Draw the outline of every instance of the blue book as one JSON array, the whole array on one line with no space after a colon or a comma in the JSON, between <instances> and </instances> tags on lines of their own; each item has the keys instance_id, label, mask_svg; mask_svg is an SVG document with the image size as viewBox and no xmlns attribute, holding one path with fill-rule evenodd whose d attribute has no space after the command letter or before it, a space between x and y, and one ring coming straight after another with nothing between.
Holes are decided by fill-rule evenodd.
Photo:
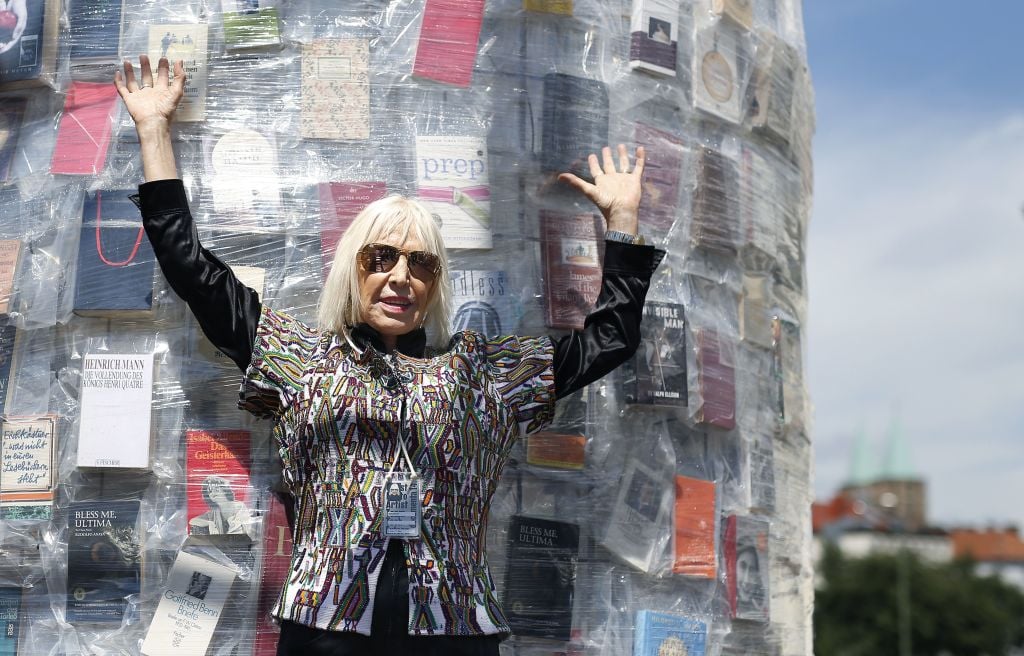
<instances>
[{"instance_id":1,"label":"blue book","mask_svg":"<svg viewBox=\"0 0 1024 656\"><path fill-rule=\"evenodd\" d=\"M139 594L141 578L141 555L138 517L140 505L138 501L106 501L96 500L72 503L68 512L68 560L67 619L73 623L120 624L124 615L127 596Z\"/></svg>"},{"instance_id":2,"label":"blue book","mask_svg":"<svg viewBox=\"0 0 1024 656\"><path fill-rule=\"evenodd\" d=\"M0 98L0 184L9 181L11 167L26 105L26 99L18 97Z\"/></svg>"},{"instance_id":3,"label":"blue book","mask_svg":"<svg viewBox=\"0 0 1024 656\"><path fill-rule=\"evenodd\" d=\"M5 50L0 54L0 90L45 83L45 77L55 72L60 1L54 0L30 0L23 3L13 3L8 7L0 9L0 48ZM16 24L24 18L25 28L19 37L15 39Z\"/></svg>"},{"instance_id":4,"label":"blue book","mask_svg":"<svg viewBox=\"0 0 1024 656\"><path fill-rule=\"evenodd\" d=\"M699 620L675 614L646 610L637 611L634 639L634 656L660 656L664 654L695 656L703 656L706 650L707 632L707 624Z\"/></svg>"},{"instance_id":5,"label":"blue book","mask_svg":"<svg viewBox=\"0 0 1024 656\"><path fill-rule=\"evenodd\" d=\"M543 88L541 167L544 172L554 173L571 172L584 179L591 180L587 158L590 153L599 154L602 148L608 144L609 114L609 100L607 87L603 82L559 73L544 75Z\"/></svg>"},{"instance_id":6,"label":"blue book","mask_svg":"<svg viewBox=\"0 0 1024 656\"><path fill-rule=\"evenodd\" d=\"M0 587L0 656L15 656L18 652L18 648L20 631L22 588L10 586Z\"/></svg>"},{"instance_id":7,"label":"blue book","mask_svg":"<svg viewBox=\"0 0 1024 656\"><path fill-rule=\"evenodd\" d=\"M69 7L70 39L70 58L73 64L93 61L107 61L116 63L119 59L122 29L123 0L74 0Z\"/></svg>"},{"instance_id":8,"label":"blue book","mask_svg":"<svg viewBox=\"0 0 1024 656\"><path fill-rule=\"evenodd\" d=\"M97 191L88 196L83 205L83 221L78 255L74 310L76 314L87 316L109 316L119 318L144 318L151 315L153 300L153 286L156 264L155 255L145 234L138 208L129 200L127 191Z\"/></svg>"}]
</instances>

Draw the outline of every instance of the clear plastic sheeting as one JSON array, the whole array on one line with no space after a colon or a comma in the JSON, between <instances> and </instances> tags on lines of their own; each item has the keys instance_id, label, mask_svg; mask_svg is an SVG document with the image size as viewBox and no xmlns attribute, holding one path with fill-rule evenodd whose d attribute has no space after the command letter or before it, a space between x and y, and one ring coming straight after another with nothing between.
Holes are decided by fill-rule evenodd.
<instances>
[{"instance_id":1,"label":"clear plastic sheeting","mask_svg":"<svg viewBox=\"0 0 1024 656\"><path fill-rule=\"evenodd\" d=\"M554 425L517 443L490 507L487 554L512 636L501 645L502 654L810 654L813 593L809 553L810 417L802 366L806 299L804 244L811 199L813 104L797 0L359 0L166 0L8 0L0 10L0 613L0 654L274 654L278 629L269 613L288 571L291 537L271 426L235 409L240 373L210 342L163 279L130 196L143 179L138 138L111 82L121 58L142 53L184 60L189 82L172 132L178 165L202 241L271 306L312 321L335 246L357 211L392 192L421 199L440 222L449 249L455 326L488 334L557 334L580 326L596 295L604 226L594 207L556 178L563 170L589 176L585 157L607 144L644 145L647 155L640 232L669 253L651 283L640 350L629 364L559 403Z\"/></svg>"}]
</instances>

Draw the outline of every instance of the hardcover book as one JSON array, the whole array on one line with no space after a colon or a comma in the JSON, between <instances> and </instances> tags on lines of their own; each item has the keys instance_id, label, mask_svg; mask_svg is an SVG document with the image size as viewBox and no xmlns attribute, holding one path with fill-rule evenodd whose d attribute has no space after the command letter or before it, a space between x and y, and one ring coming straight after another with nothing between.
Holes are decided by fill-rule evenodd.
<instances>
[{"instance_id":1,"label":"hardcover book","mask_svg":"<svg viewBox=\"0 0 1024 656\"><path fill-rule=\"evenodd\" d=\"M62 3L56 0L34 0L17 3L5 3L5 7L0 10L0 48L5 49L0 55L0 91L51 83L56 70L59 24ZM15 38L18 23L21 19L14 9L19 6L24 13L24 29L19 37Z\"/></svg>"},{"instance_id":2,"label":"hardcover book","mask_svg":"<svg viewBox=\"0 0 1024 656\"><path fill-rule=\"evenodd\" d=\"M16 364L19 351L19 345L21 333L15 325L0 326L0 415L10 412L16 387L14 383L18 369Z\"/></svg>"},{"instance_id":3,"label":"hardcover book","mask_svg":"<svg viewBox=\"0 0 1024 656\"><path fill-rule=\"evenodd\" d=\"M710 113L732 123L738 123L741 118L741 97L739 65L739 41L734 30L723 24L697 31L694 56L692 61L693 99L696 108Z\"/></svg>"},{"instance_id":4,"label":"hardcover book","mask_svg":"<svg viewBox=\"0 0 1024 656\"><path fill-rule=\"evenodd\" d=\"M278 5L278 0L221 0L225 47L230 50L248 50L281 45Z\"/></svg>"},{"instance_id":5,"label":"hardcover book","mask_svg":"<svg viewBox=\"0 0 1024 656\"><path fill-rule=\"evenodd\" d=\"M269 493L267 510L263 518L263 541L262 564L259 593L257 601L257 625L253 648L253 656L276 656L280 629L278 623L273 620L271 613L290 570L293 545L291 529L288 524L286 511L284 506L277 496Z\"/></svg>"},{"instance_id":6,"label":"hardcover book","mask_svg":"<svg viewBox=\"0 0 1024 656\"><path fill-rule=\"evenodd\" d=\"M761 622L769 621L769 565L768 556L769 524L767 520L749 516L731 515L725 519L724 540L724 556L726 564L726 587L732 618Z\"/></svg>"},{"instance_id":7,"label":"hardcover book","mask_svg":"<svg viewBox=\"0 0 1024 656\"><path fill-rule=\"evenodd\" d=\"M68 7L68 20L70 27L70 58L72 65L95 63L118 63L120 58L123 24L124 0L76 0Z\"/></svg>"},{"instance_id":8,"label":"hardcover book","mask_svg":"<svg viewBox=\"0 0 1024 656\"><path fill-rule=\"evenodd\" d=\"M573 0L523 0L523 10L531 12L569 16L573 16Z\"/></svg>"},{"instance_id":9,"label":"hardcover book","mask_svg":"<svg viewBox=\"0 0 1024 656\"><path fill-rule=\"evenodd\" d=\"M646 573L652 573L658 568L659 561L671 538L671 515L674 493L672 484L671 471L662 467L656 468L634 458L630 458L626 465L617 497L601 544L626 563Z\"/></svg>"},{"instance_id":10,"label":"hardcover book","mask_svg":"<svg viewBox=\"0 0 1024 656\"><path fill-rule=\"evenodd\" d=\"M697 167L696 188L693 195L693 213L691 231L691 238L695 245L709 251L728 254L736 253L737 246L737 181L736 168L733 162L718 150L704 147L700 151Z\"/></svg>"},{"instance_id":11,"label":"hardcover book","mask_svg":"<svg viewBox=\"0 0 1024 656\"><path fill-rule=\"evenodd\" d=\"M108 82L96 83L76 80L72 82L67 94L63 113L60 119L51 162L51 173L73 175L95 175L103 169L109 147L117 106L120 101L116 88Z\"/></svg>"},{"instance_id":12,"label":"hardcover book","mask_svg":"<svg viewBox=\"0 0 1024 656\"><path fill-rule=\"evenodd\" d=\"M207 91L208 41L208 25L204 23L160 23L149 26L148 48L151 61L158 62L161 57L166 57L171 63L183 59L186 76L184 96L175 113L175 122L194 122L204 120Z\"/></svg>"},{"instance_id":13,"label":"hardcover book","mask_svg":"<svg viewBox=\"0 0 1024 656\"><path fill-rule=\"evenodd\" d=\"M361 210L374 201L381 199L387 195L387 183L382 181L335 181L322 183L318 186L320 205L320 236L325 276L332 264L338 241Z\"/></svg>"},{"instance_id":14,"label":"hardcover book","mask_svg":"<svg viewBox=\"0 0 1024 656\"><path fill-rule=\"evenodd\" d=\"M637 124L634 135L636 145L645 147L645 165L642 183L643 192L639 211L641 232L652 237L662 238L666 236L673 226L677 213L680 194L680 178L683 164L684 148L682 140L671 133L643 124Z\"/></svg>"},{"instance_id":15,"label":"hardcover book","mask_svg":"<svg viewBox=\"0 0 1024 656\"><path fill-rule=\"evenodd\" d=\"M675 76L679 17L679 3L674 0L633 0L631 24L629 66L633 69L637 69L668 76Z\"/></svg>"},{"instance_id":16,"label":"hardcover book","mask_svg":"<svg viewBox=\"0 0 1024 656\"><path fill-rule=\"evenodd\" d=\"M174 564L169 572L165 588L141 649L143 656L180 656L184 654L205 654L222 615L228 596L236 576L233 569L203 557L186 552L179 552Z\"/></svg>"},{"instance_id":17,"label":"hardcover book","mask_svg":"<svg viewBox=\"0 0 1024 656\"><path fill-rule=\"evenodd\" d=\"M12 307L12 300L16 290L15 282L22 252L22 242L18 239L5 239L0 241L0 315L8 314Z\"/></svg>"},{"instance_id":18,"label":"hardcover book","mask_svg":"<svg viewBox=\"0 0 1024 656\"><path fill-rule=\"evenodd\" d=\"M765 36L771 44L766 58L760 58L761 62L754 74L754 89L752 95L750 110L752 126L763 130L785 143L789 143L792 124L793 97L796 84L796 74L800 59L798 53L792 46L776 36Z\"/></svg>"},{"instance_id":19,"label":"hardcover book","mask_svg":"<svg viewBox=\"0 0 1024 656\"><path fill-rule=\"evenodd\" d=\"M89 354L84 356L81 383L77 467L148 468L151 436L152 393L154 357L152 353L136 354Z\"/></svg>"},{"instance_id":20,"label":"hardcover book","mask_svg":"<svg viewBox=\"0 0 1024 656\"><path fill-rule=\"evenodd\" d=\"M700 404L697 410L697 421L726 430L735 429L735 403L736 399L734 354L723 347L722 339L716 330L705 328L697 331L697 358Z\"/></svg>"},{"instance_id":21,"label":"hardcover book","mask_svg":"<svg viewBox=\"0 0 1024 656\"><path fill-rule=\"evenodd\" d=\"M187 507L188 531L190 535L255 535L258 527L252 511L254 492L250 485L251 454L249 430L187 430L186 435Z\"/></svg>"},{"instance_id":22,"label":"hardcover book","mask_svg":"<svg viewBox=\"0 0 1024 656\"><path fill-rule=\"evenodd\" d=\"M769 285L766 277L749 275L744 274L742 278L743 288L739 308L739 325L741 339L745 342L766 349L771 348L773 339L772 330L772 319L770 309L770 301L767 296Z\"/></svg>"},{"instance_id":23,"label":"hardcover book","mask_svg":"<svg viewBox=\"0 0 1024 656\"><path fill-rule=\"evenodd\" d=\"M492 247L490 212L490 190L486 141L483 137L469 136L416 136L416 157L418 190L417 195L440 225L446 248L487 249Z\"/></svg>"},{"instance_id":24,"label":"hardcover book","mask_svg":"<svg viewBox=\"0 0 1024 656\"><path fill-rule=\"evenodd\" d=\"M638 610L636 617L633 656L702 656L706 653L707 625L700 620L673 614L648 610Z\"/></svg>"},{"instance_id":25,"label":"hardcover book","mask_svg":"<svg viewBox=\"0 0 1024 656\"><path fill-rule=\"evenodd\" d=\"M370 135L369 41L365 39L321 39L302 45L301 83L302 89L300 131L303 138L345 140L366 140Z\"/></svg>"},{"instance_id":26,"label":"hardcover book","mask_svg":"<svg viewBox=\"0 0 1024 656\"><path fill-rule=\"evenodd\" d=\"M82 207L83 224L80 233L74 304L74 313L85 316L109 316L123 318L146 318L152 315L154 280L156 258L149 241L146 237L138 209L130 200L126 191L100 191L87 194Z\"/></svg>"},{"instance_id":27,"label":"hardcover book","mask_svg":"<svg viewBox=\"0 0 1024 656\"><path fill-rule=\"evenodd\" d=\"M641 343L634 357L623 365L623 375L626 403L680 407L687 405L687 344L683 304L648 301L643 308L643 320L641 326Z\"/></svg>"},{"instance_id":28,"label":"hardcover book","mask_svg":"<svg viewBox=\"0 0 1024 656\"><path fill-rule=\"evenodd\" d=\"M11 166L13 162L18 142L18 138L27 102L25 98L17 97L0 98L0 183L7 183L10 179Z\"/></svg>"},{"instance_id":29,"label":"hardcover book","mask_svg":"<svg viewBox=\"0 0 1024 656\"><path fill-rule=\"evenodd\" d=\"M20 586L0 585L0 656L16 656L19 652L19 641L21 633L21 625L24 618L22 612L22 598L23 590Z\"/></svg>"},{"instance_id":30,"label":"hardcover book","mask_svg":"<svg viewBox=\"0 0 1024 656\"><path fill-rule=\"evenodd\" d=\"M729 18L743 28L750 29L753 23L753 0L712 0L712 10L718 15Z\"/></svg>"},{"instance_id":31,"label":"hardcover book","mask_svg":"<svg viewBox=\"0 0 1024 656\"><path fill-rule=\"evenodd\" d=\"M6 415L0 422L0 519L50 519L55 496L56 476L56 416L16 416Z\"/></svg>"},{"instance_id":32,"label":"hardcover book","mask_svg":"<svg viewBox=\"0 0 1024 656\"><path fill-rule=\"evenodd\" d=\"M518 323L517 300L504 270L451 270L450 275L452 286L452 303L453 309L452 332L468 330L490 337L512 334Z\"/></svg>"},{"instance_id":33,"label":"hardcover book","mask_svg":"<svg viewBox=\"0 0 1024 656\"><path fill-rule=\"evenodd\" d=\"M211 174L209 182L216 212L221 225L232 225L242 228L272 227L280 224L281 200L277 168L277 149L272 140L258 130L241 127L216 136L208 134L204 141L208 169Z\"/></svg>"},{"instance_id":34,"label":"hardcover book","mask_svg":"<svg viewBox=\"0 0 1024 656\"><path fill-rule=\"evenodd\" d=\"M609 102L607 86L601 81L577 77L560 73L552 73L544 75L541 142L541 170L550 173L571 172L586 180L592 181L587 160L589 154L598 153L608 144Z\"/></svg>"},{"instance_id":35,"label":"hardcover book","mask_svg":"<svg viewBox=\"0 0 1024 656\"><path fill-rule=\"evenodd\" d=\"M714 580L717 575L717 560L719 529L719 509L716 482L675 475L675 501L674 516L675 532L673 573Z\"/></svg>"},{"instance_id":36,"label":"hardcover book","mask_svg":"<svg viewBox=\"0 0 1024 656\"><path fill-rule=\"evenodd\" d=\"M591 214L566 214L542 209L540 215L545 283L547 325L554 328L573 329L582 329L585 318L593 309L600 291L602 277L603 241L598 240L598 216Z\"/></svg>"},{"instance_id":37,"label":"hardcover book","mask_svg":"<svg viewBox=\"0 0 1024 656\"><path fill-rule=\"evenodd\" d=\"M139 595L141 579L141 555L138 519L140 505L138 501L84 501L72 503L68 512L68 530L67 619L72 623L120 624L126 608L126 598L130 595Z\"/></svg>"},{"instance_id":38,"label":"hardcover book","mask_svg":"<svg viewBox=\"0 0 1024 656\"><path fill-rule=\"evenodd\" d=\"M739 213L740 227L745 262L751 263L746 267L762 271L769 270L777 256L776 236L777 206L777 173L767 161L751 147L745 146L741 149L738 179Z\"/></svg>"},{"instance_id":39,"label":"hardcover book","mask_svg":"<svg viewBox=\"0 0 1024 656\"><path fill-rule=\"evenodd\" d=\"M471 81L484 11L484 0L426 0L413 70L414 76L460 87L468 87Z\"/></svg>"},{"instance_id":40,"label":"hardcover book","mask_svg":"<svg viewBox=\"0 0 1024 656\"><path fill-rule=\"evenodd\" d=\"M507 558L508 566L502 606L514 635L569 641L571 635L575 584L579 544L579 528L576 524L516 515L510 521Z\"/></svg>"}]
</instances>

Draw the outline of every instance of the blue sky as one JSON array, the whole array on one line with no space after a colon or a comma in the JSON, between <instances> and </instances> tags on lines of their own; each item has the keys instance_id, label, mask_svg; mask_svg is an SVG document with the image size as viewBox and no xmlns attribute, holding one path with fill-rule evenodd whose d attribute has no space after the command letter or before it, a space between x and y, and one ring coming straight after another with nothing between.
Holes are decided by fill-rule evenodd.
<instances>
[{"instance_id":1,"label":"blue sky","mask_svg":"<svg viewBox=\"0 0 1024 656\"><path fill-rule=\"evenodd\" d=\"M819 498L830 496L848 474L854 436L862 431L880 455L894 416L909 446L913 466L929 482L929 516L940 525L1024 522L1024 358L1024 56L1020 48L1024 3L1007 1L983 3L809 0L802 5L809 61L816 94L815 195L808 240L809 307L807 333L807 378L815 411L816 491Z\"/></svg>"}]
</instances>

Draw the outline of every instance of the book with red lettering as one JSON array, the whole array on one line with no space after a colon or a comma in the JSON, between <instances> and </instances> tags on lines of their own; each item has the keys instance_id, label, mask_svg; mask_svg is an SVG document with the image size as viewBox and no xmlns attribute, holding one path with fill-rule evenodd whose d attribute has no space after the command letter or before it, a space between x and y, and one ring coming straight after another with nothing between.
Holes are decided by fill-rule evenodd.
<instances>
[{"instance_id":1,"label":"book with red lettering","mask_svg":"<svg viewBox=\"0 0 1024 656\"><path fill-rule=\"evenodd\" d=\"M254 493L250 485L251 450L249 430L207 430L186 430L187 522L189 535L255 535L257 525L251 509Z\"/></svg>"},{"instance_id":2,"label":"book with red lettering","mask_svg":"<svg viewBox=\"0 0 1024 656\"><path fill-rule=\"evenodd\" d=\"M490 212L490 189L486 141L483 136L435 135L437 136L416 136L417 197L427 208L438 222L447 248L475 248L488 249L492 247Z\"/></svg>"},{"instance_id":3,"label":"book with red lettering","mask_svg":"<svg viewBox=\"0 0 1024 656\"><path fill-rule=\"evenodd\" d=\"M51 174L94 175L101 171L105 163L119 98L116 88L108 82L98 83L79 81L73 81L67 95L63 113L60 120L51 163Z\"/></svg>"},{"instance_id":4,"label":"book with red lettering","mask_svg":"<svg viewBox=\"0 0 1024 656\"><path fill-rule=\"evenodd\" d=\"M634 135L636 145L645 147L645 164L642 184L643 190L639 212L641 232L651 237L663 238L673 226L677 213L680 195L680 181L684 152L684 146L682 140L674 134L643 124L637 124Z\"/></svg>"},{"instance_id":5,"label":"book with red lettering","mask_svg":"<svg viewBox=\"0 0 1024 656\"><path fill-rule=\"evenodd\" d=\"M585 318L593 308L600 290L602 275L601 264L603 260L603 240L599 240L599 216L592 214L568 214L544 209L540 215L547 316L547 325L554 328L573 329L582 329Z\"/></svg>"},{"instance_id":6,"label":"book with red lettering","mask_svg":"<svg viewBox=\"0 0 1024 656\"><path fill-rule=\"evenodd\" d=\"M290 570L292 550L292 533L288 524L285 507L275 495L269 494L267 511L263 518L263 544L262 567L259 596L257 602L257 624L253 650L253 656L276 656L280 627L272 618L271 613Z\"/></svg>"},{"instance_id":7,"label":"book with red lettering","mask_svg":"<svg viewBox=\"0 0 1024 656\"><path fill-rule=\"evenodd\" d=\"M719 333L715 329L703 328L697 332L697 360L700 400L697 407L697 421L723 429L730 430L735 427L735 406L736 398L734 353L726 348Z\"/></svg>"},{"instance_id":8,"label":"book with red lettering","mask_svg":"<svg viewBox=\"0 0 1024 656\"><path fill-rule=\"evenodd\" d=\"M674 556L673 573L713 580L717 575L717 561L719 526L718 521L719 511L716 484L711 481L675 475L674 539Z\"/></svg>"},{"instance_id":9,"label":"book with red lettering","mask_svg":"<svg viewBox=\"0 0 1024 656\"><path fill-rule=\"evenodd\" d=\"M723 532L726 587L732 618L764 622L769 620L769 576L768 545L770 524L766 519L742 515L731 515L726 518Z\"/></svg>"},{"instance_id":10,"label":"book with red lettering","mask_svg":"<svg viewBox=\"0 0 1024 656\"><path fill-rule=\"evenodd\" d=\"M331 265L338 242L358 213L370 203L387 195L387 184L382 181L333 181L322 183L318 186L320 207L320 238L325 276Z\"/></svg>"},{"instance_id":11,"label":"book with red lettering","mask_svg":"<svg viewBox=\"0 0 1024 656\"><path fill-rule=\"evenodd\" d=\"M426 0L413 71L414 76L462 87L470 86L484 10L484 0Z\"/></svg>"}]
</instances>

